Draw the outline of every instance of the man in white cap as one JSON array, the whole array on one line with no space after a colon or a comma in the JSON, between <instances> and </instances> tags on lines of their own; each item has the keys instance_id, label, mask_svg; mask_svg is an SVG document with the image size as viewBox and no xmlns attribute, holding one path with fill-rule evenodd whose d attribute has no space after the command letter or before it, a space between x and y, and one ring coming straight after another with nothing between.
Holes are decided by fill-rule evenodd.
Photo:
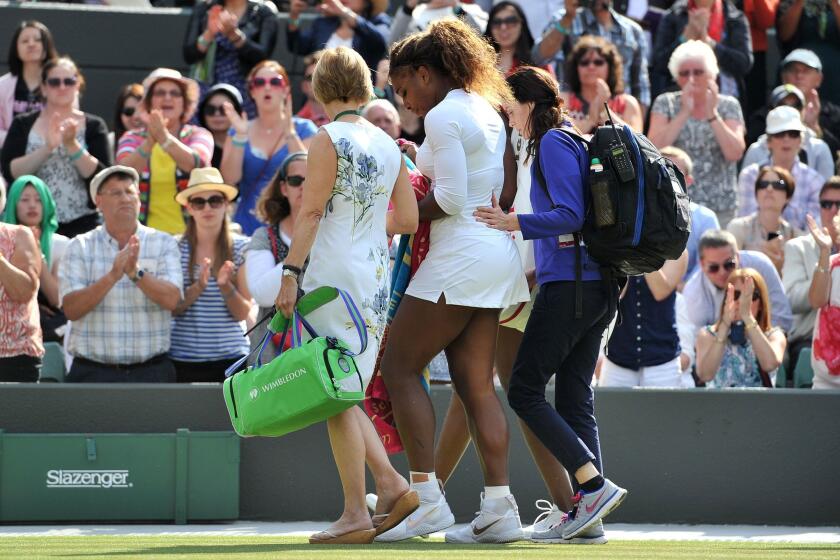
<instances>
[{"instance_id":1,"label":"man in white cap","mask_svg":"<svg viewBox=\"0 0 840 560\"><path fill-rule=\"evenodd\" d=\"M175 369L166 354L169 349L171 315L181 298L182 275L179 252L175 239L168 234L141 225L138 220L139 207L138 174L132 167L116 165L99 172L91 181L90 194L103 217L103 225L72 240L68 246L59 274L59 294L65 314L72 324L67 347L74 360L66 381L73 382L175 382Z\"/></svg>"},{"instance_id":2,"label":"man in white cap","mask_svg":"<svg viewBox=\"0 0 840 560\"><path fill-rule=\"evenodd\" d=\"M736 217L752 215L757 209L756 195L756 180L761 166L767 165L778 166L790 172L795 180L795 187L792 198L782 214L791 225L801 231L807 231L806 213L816 217L820 214L819 193L825 180L821 175L800 161L799 156L806 127L802 123L799 111L790 106L780 106L769 112L766 123L767 147L771 156L766 161L755 163L743 168L739 176L738 197Z\"/></svg>"},{"instance_id":3,"label":"man in white cap","mask_svg":"<svg viewBox=\"0 0 840 560\"><path fill-rule=\"evenodd\" d=\"M818 91L823 84L823 65L818 56L812 51L805 49L795 49L784 58L781 64L781 75L783 83L794 85L801 90L805 97L805 105L803 113L803 119L806 125L828 144L835 159L840 148L840 106L828 100L825 94L821 96Z\"/></svg>"},{"instance_id":4,"label":"man in white cap","mask_svg":"<svg viewBox=\"0 0 840 560\"><path fill-rule=\"evenodd\" d=\"M806 127L803 133L802 146L799 155L800 161L815 170L826 180L834 175L834 160L830 149L824 141L816 136L814 131ZM802 114L805 107L805 101L804 94L795 86L791 84L782 84L774 89L770 96L770 107L775 108L781 106L788 106L794 108ZM742 169L754 163L762 164L770 160L770 153L767 146L766 123L766 115L761 121L760 131L756 132L754 142L752 140L741 164ZM751 118L750 129L756 128L755 118Z\"/></svg>"}]
</instances>

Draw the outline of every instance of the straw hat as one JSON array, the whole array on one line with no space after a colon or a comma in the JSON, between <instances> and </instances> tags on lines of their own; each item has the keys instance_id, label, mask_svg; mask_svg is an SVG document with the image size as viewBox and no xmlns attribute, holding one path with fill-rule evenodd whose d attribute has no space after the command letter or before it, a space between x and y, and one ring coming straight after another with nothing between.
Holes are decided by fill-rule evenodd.
<instances>
[{"instance_id":1,"label":"straw hat","mask_svg":"<svg viewBox=\"0 0 840 560\"><path fill-rule=\"evenodd\" d=\"M210 167L196 168L192 170L187 188L176 194L175 199L181 206L186 206L190 197L202 192L217 191L223 193L228 201L233 201L237 196L239 191L236 187L225 184L221 174L216 168Z\"/></svg>"}]
</instances>

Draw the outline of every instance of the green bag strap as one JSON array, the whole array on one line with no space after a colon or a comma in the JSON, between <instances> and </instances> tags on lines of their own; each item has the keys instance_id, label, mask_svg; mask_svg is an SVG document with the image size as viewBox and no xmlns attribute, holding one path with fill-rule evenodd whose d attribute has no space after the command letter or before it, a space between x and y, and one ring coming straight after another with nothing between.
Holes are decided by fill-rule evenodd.
<instances>
[{"instance_id":1,"label":"green bag strap","mask_svg":"<svg viewBox=\"0 0 840 560\"><path fill-rule=\"evenodd\" d=\"M367 348L367 333L363 318L350 297L347 293L334 287L322 286L306 294L299 299L295 307L294 317L303 322L311 335L315 336L311 327L302 317L340 297L343 299L357 329L362 343L359 353L347 353L353 356L360 354ZM283 332L283 338L278 346L282 349L289 327L290 319L277 312L272 319L261 342L247 355L238 360L225 370L225 377L229 377L238 372L240 368L254 353L258 353L256 364L258 368L261 364L261 358L273 334ZM299 333L297 337L297 346L301 345ZM297 326L297 320L293 326Z\"/></svg>"},{"instance_id":2,"label":"green bag strap","mask_svg":"<svg viewBox=\"0 0 840 560\"><path fill-rule=\"evenodd\" d=\"M295 311L301 316L305 316L317 309L329 303L339 297L339 289L329 286L322 286L302 296L298 301L295 307ZM285 317L282 313L277 312L272 319L268 328L273 333L285 333L289 328L291 317Z\"/></svg>"}]
</instances>

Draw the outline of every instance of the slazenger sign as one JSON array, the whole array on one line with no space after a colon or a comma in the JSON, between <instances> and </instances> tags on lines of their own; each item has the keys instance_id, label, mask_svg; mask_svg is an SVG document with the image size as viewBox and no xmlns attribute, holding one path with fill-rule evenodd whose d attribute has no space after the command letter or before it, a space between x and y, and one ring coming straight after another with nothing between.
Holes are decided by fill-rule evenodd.
<instances>
[{"instance_id":1,"label":"slazenger sign","mask_svg":"<svg viewBox=\"0 0 840 560\"><path fill-rule=\"evenodd\" d=\"M129 470L48 470L46 476L46 488L129 488L133 487L133 483L128 482L129 474Z\"/></svg>"}]
</instances>

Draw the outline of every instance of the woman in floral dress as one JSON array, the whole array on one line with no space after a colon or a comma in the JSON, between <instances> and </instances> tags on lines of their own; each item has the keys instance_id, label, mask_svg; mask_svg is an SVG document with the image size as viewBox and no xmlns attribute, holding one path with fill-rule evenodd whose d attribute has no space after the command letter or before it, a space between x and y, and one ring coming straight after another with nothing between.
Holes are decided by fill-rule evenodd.
<instances>
[{"instance_id":1,"label":"woman in floral dress","mask_svg":"<svg viewBox=\"0 0 840 560\"><path fill-rule=\"evenodd\" d=\"M367 327L368 346L355 360L365 385L371 379L385 326L388 301L388 234L415 232L418 224L417 205L399 149L390 137L360 116L359 108L371 98L372 90L368 68L359 54L344 47L325 51L313 74L314 94L333 122L323 126L314 137L307 160L307 182L292 237L292 245L284 262L281 289L275 305L287 317L291 314L298 296L298 277L308 254L309 261L302 286L307 293L320 286L333 286L347 291L361 312ZM391 465L372 424L361 408L354 407L327 420L330 440L345 495L343 516L325 531L312 535L310 542L322 544L354 544L371 542L377 533L388 530L419 505L419 498ZM357 352L360 346L355 327L340 298L306 316L319 335L339 337ZM379 494L376 530L366 509L364 466L367 459ZM344 380L347 390L360 390L356 377Z\"/></svg>"}]
</instances>

